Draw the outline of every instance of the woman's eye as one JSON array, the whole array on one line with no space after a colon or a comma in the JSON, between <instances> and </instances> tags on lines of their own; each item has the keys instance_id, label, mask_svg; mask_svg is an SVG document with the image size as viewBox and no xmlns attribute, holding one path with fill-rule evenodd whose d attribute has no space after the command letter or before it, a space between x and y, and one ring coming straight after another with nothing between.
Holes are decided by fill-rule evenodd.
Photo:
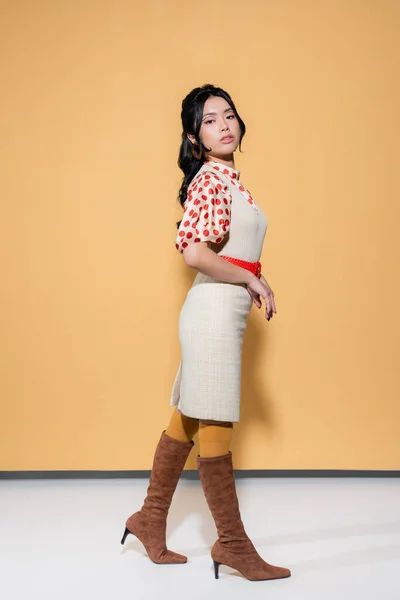
<instances>
[{"instance_id":1,"label":"woman's eye","mask_svg":"<svg viewBox=\"0 0 400 600\"><path fill-rule=\"evenodd\" d=\"M204 124L208 124L214 122L214 119L210 119L212 120L208 120L204 122ZM234 114L228 115L227 119L228 118L233 119L235 118L235 115Z\"/></svg>"}]
</instances>

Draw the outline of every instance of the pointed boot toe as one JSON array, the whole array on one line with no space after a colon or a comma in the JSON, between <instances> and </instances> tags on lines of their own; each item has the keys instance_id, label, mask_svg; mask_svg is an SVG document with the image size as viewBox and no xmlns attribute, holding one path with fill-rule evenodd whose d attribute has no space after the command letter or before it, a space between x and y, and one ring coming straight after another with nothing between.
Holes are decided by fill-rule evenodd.
<instances>
[{"instance_id":1,"label":"pointed boot toe","mask_svg":"<svg viewBox=\"0 0 400 600\"><path fill-rule=\"evenodd\" d=\"M209 458L197 457L199 474L205 497L215 522L218 534L218 539L212 547L211 556L214 562L215 578L218 578L218 569L221 564L228 566L236 570L249 580L255 581L288 578L291 574L289 569L268 564L258 553L246 532L241 518L236 490L231 451L228 454Z\"/></svg>"},{"instance_id":2,"label":"pointed boot toe","mask_svg":"<svg viewBox=\"0 0 400 600\"><path fill-rule=\"evenodd\" d=\"M187 563L187 557L178 553L168 550L160 556L155 556L154 558L150 557L156 564L183 564Z\"/></svg>"}]
</instances>

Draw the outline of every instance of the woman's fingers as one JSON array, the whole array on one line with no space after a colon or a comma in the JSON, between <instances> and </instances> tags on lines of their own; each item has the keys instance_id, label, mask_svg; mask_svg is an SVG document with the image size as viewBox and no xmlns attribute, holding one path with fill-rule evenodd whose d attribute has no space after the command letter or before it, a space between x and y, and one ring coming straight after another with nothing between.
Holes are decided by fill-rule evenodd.
<instances>
[{"instance_id":1,"label":"woman's fingers","mask_svg":"<svg viewBox=\"0 0 400 600\"><path fill-rule=\"evenodd\" d=\"M262 305L259 297L254 297L254 302L258 308L261 308Z\"/></svg>"},{"instance_id":2,"label":"woman's fingers","mask_svg":"<svg viewBox=\"0 0 400 600\"><path fill-rule=\"evenodd\" d=\"M257 308L261 308L262 304L261 303L260 295L258 294L248 286L246 286L248 291L251 296L254 303L257 307Z\"/></svg>"},{"instance_id":3,"label":"woman's fingers","mask_svg":"<svg viewBox=\"0 0 400 600\"><path fill-rule=\"evenodd\" d=\"M275 313L277 312L274 298L274 294L272 292L272 306Z\"/></svg>"},{"instance_id":4,"label":"woman's fingers","mask_svg":"<svg viewBox=\"0 0 400 600\"><path fill-rule=\"evenodd\" d=\"M274 298L274 294L272 290L267 283L259 280L256 280L247 286L246 286L253 299L254 302L258 308L262 308L262 299L265 299L266 309L265 316L268 321L272 318L274 312L277 313Z\"/></svg>"},{"instance_id":5,"label":"woman's fingers","mask_svg":"<svg viewBox=\"0 0 400 600\"><path fill-rule=\"evenodd\" d=\"M261 303L260 295L253 292L252 294L253 300L257 307L260 308L261 308L262 304Z\"/></svg>"},{"instance_id":6,"label":"woman's fingers","mask_svg":"<svg viewBox=\"0 0 400 600\"><path fill-rule=\"evenodd\" d=\"M267 298L266 301L266 317L268 321L272 318L274 312L276 312L276 306L275 308L274 298L272 293L270 293Z\"/></svg>"}]
</instances>

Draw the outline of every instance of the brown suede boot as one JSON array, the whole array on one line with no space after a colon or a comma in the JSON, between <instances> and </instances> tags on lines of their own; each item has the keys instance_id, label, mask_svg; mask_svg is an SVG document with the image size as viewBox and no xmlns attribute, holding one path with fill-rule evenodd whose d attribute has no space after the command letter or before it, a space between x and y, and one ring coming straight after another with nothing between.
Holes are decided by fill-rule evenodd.
<instances>
[{"instance_id":1,"label":"brown suede boot","mask_svg":"<svg viewBox=\"0 0 400 600\"><path fill-rule=\"evenodd\" d=\"M121 543L124 544L127 534L132 533L141 541L152 561L158 564L180 564L188 562L186 556L170 551L166 548L166 521L171 502L180 476L194 442L182 442L167 435L164 429L162 433L155 452L151 474L146 496L141 510L131 515L126 522L126 528Z\"/></svg>"},{"instance_id":2,"label":"brown suede boot","mask_svg":"<svg viewBox=\"0 0 400 600\"><path fill-rule=\"evenodd\" d=\"M274 566L267 563L261 558L245 531L241 517L236 492L231 451L228 454L210 458L205 458L198 456L197 460L200 479L207 502L214 519L219 538L212 547L211 556L214 562L215 576L218 580L218 569L221 564L228 566L240 572L243 576L252 581L285 578L292 574L289 569Z\"/></svg>"}]
</instances>

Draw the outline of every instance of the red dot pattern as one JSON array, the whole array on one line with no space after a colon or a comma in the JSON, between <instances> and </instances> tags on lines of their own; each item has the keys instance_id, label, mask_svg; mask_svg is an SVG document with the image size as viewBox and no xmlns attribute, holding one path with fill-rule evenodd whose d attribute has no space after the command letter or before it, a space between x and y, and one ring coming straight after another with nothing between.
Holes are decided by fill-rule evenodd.
<instances>
[{"instance_id":1,"label":"red dot pattern","mask_svg":"<svg viewBox=\"0 0 400 600\"><path fill-rule=\"evenodd\" d=\"M205 241L209 242L220 243L228 232L230 227L231 196L228 186L224 185L219 175L201 169L188 186L187 199L184 206L184 217L181 222L177 235L175 246L178 251L182 252L190 244Z\"/></svg>"},{"instance_id":2,"label":"red dot pattern","mask_svg":"<svg viewBox=\"0 0 400 600\"><path fill-rule=\"evenodd\" d=\"M239 180L240 172L215 161L207 160L206 163L214 170L210 171L200 170L189 185L186 201L184 207L184 215L176 239L176 249L181 252L191 243L198 243L202 241L213 242L219 244L230 228L231 206L231 194L226 183L226 176L258 214L259 210L250 192ZM223 178L212 171L222 172Z\"/></svg>"}]
</instances>

